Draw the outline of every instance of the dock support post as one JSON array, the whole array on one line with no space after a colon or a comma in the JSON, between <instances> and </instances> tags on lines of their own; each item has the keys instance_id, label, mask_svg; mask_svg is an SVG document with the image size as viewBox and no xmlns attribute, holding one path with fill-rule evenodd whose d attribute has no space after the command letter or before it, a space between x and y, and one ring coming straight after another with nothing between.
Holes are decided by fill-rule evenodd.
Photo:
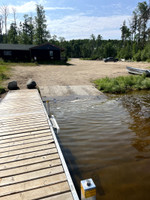
<instances>
[{"instance_id":1,"label":"dock support post","mask_svg":"<svg viewBox=\"0 0 150 200\"><path fill-rule=\"evenodd\" d=\"M50 105L48 100L44 101L43 102L45 107L48 115L50 118Z\"/></svg>"},{"instance_id":2,"label":"dock support post","mask_svg":"<svg viewBox=\"0 0 150 200\"><path fill-rule=\"evenodd\" d=\"M85 179L87 180L82 180L81 183L81 200L96 200L96 186L93 181L92 179Z\"/></svg>"},{"instance_id":3,"label":"dock support post","mask_svg":"<svg viewBox=\"0 0 150 200\"><path fill-rule=\"evenodd\" d=\"M48 115L50 118L50 106L49 101L46 101L46 106Z\"/></svg>"}]
</instances>

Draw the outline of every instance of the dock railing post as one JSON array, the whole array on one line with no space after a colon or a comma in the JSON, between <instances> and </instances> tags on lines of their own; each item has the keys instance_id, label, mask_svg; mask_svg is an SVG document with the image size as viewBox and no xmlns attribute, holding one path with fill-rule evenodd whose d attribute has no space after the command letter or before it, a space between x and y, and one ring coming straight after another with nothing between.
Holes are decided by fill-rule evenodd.
<instances>
[{"instance_id":1,"label":"dock railing post","mask_svg":"<svg viewBox=\"0 0 150 200\"><path fill-rule=\"evenodd\" d=\"M85 179L87 180L82 180L81 183L81 200L96 200L96 186L93 181L92 179Z\"/></svg>"},{"instance_id":2,"label":"dock railing post","mask_svg":"<svg viewBox=\"0 0 150 200\"><path fill-rule=\"evenodd\" d=\"M50 117L50 105L48 99L46 102L46 110L49 117Z\"/></svg>"}]
</instances>

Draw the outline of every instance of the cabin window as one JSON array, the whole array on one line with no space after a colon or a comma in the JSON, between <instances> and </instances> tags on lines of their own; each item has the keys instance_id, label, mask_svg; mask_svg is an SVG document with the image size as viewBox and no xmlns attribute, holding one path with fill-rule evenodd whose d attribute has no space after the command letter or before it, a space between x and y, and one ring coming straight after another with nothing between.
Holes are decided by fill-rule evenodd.
<instances>
[{"instance_id":1,"label":"cabin window","mask_svg":"<svg viewBox=\"0 0 150 200\"><path fill-rule=\"evenodd\" d=\"M4 51L4 56L12 56L12 51Z\"/></svg>"},{"instance_id":2,"label":"cabin window","mask_svg":"<svg viewBox=\"0 0 150 200\"><path fill-rule=\"evenodd\" d=\"M53 51L49 51L50 57L53 57Z\"/></svg>"}]
</instances>

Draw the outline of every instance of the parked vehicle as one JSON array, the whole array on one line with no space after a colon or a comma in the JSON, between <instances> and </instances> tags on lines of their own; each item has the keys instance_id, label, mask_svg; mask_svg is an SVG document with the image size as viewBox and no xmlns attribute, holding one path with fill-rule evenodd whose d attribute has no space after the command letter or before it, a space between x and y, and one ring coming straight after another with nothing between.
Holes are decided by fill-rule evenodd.
<instances>
[{"instance_id":1,"label":"parked vehicle","mask_svg":"<svg viewBox=\"0 0 150 200\"><path fill-rule=\"evenodd\" d=\"M117 62L119 60L113 57L108 57L104 59L104 62Z\"/></svg>"}]
</instances>

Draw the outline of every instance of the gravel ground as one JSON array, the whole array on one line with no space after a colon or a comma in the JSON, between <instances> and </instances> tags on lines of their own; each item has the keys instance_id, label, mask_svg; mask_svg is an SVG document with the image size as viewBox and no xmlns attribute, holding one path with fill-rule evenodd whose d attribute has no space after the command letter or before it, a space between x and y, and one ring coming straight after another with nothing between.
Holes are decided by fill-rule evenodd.
<instances>
[{"instance_id":1,"label":"gravel ground","mask_svg":"<svg viewBox=\"0 0 150 200\"><path fill-rule=\"evenodd\" d=\"M131 66L133 67L146 69L146 68L150 67L150 64L141 62L115 62L117 63L111 62L105 63L102 61L91 61L76 59L71 59L71 61L69 61L70 65L51 65L29 66L20 66L12 67L11 76L9 80L5 81L3 85L7 87L8 82L15 80L18 82L18 85L21 89L26 88L26 83L29 78L31 78L36 82L38 86L52 86L57 85L61 86L74 85L88 85L93 84L92 81L96 79L108 76L109 77L115 77L123 75L125 76L129 74L127 73L126 69L126 66Z\"/></svg>"}]
</instances>

